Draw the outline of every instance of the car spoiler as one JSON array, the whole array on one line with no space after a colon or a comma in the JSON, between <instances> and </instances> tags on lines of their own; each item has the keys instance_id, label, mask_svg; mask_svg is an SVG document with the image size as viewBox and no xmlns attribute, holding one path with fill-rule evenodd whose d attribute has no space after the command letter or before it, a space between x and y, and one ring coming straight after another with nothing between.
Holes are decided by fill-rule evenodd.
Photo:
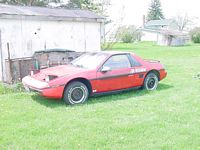
<instances>
[{"instance_id":1,"label":"car spoiler","mask_svg":"<svg viewBox=\"0 0 200 150\"><path fill-rule=\"evenodd\" d=\"M150 63L160 63L160 61L159 60L155 60L145 59L143 60Z\"/></svg>"}]
</instances>

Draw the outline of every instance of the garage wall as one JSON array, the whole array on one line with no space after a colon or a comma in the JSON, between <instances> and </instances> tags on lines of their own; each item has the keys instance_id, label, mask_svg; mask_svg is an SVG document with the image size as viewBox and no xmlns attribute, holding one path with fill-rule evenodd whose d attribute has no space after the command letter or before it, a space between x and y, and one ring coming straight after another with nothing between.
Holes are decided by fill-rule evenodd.
<instances>
[{"instance_id":1,"label":"garage wall","mask_svg":"<svg viewBox=\"0 0 200 150\"><path fill-rule=\"evenodd\" d=\"M21 57L27 56L31 56L35 50L40 50L45 48L66 48L71 50L82 51L80 52L87 51L100 51L100 42L101 38L100 31L100 23L78 22L56 21L41 21L19 20L15 20L1 19L0 22L1 22L0 27L2 31L2 36L3 48L4 50L8 41L10 44L11 54L11 58Z\"/></svg>"},{"instance_id":2,"label":"garage wall","mask_svg":"<svg viewBox=\"0 0 200 150\"><path fill-rule=\"evenodd\" d=\"M0 29L2 33L2 44L3 58L4 60L8 58L7 53L7 48L6 43L8 42L10 45L10 51L11 59L15 58L28 57L32 56L35 51L44 49L55 48L63 48L80 52L91 51L100 51L101 47L101 23L93 22L83 22L61 21L45 21L39 20L11 19L0 19ZM4 68L5 70L5 63Z\"/></svg>"},{"instance_id":3,"label":"garage wall","mask_svg":"<svg viewBox=\"0 0 200 150\"><path fill-rule=\"evenodd\" d=\"M141 41L152 41L156 42L157 40L157 33L145 31L142 31L142 34Z\"/></svg>"},{"instance_id":4,"label":"garage wall","mask_svg":"<svg viewBox=\"0 0 200 150\"><path fill-rule=\"evenodd\" d=\"M157 44L163 46L167 46L168 44L168 38L161 34L158 34L158 39Z\"/></svg>"},{"instance_id":5,"label":"garage wall","mask_svg":"<svg viewBox=\"0 0 200 150\"><path fill-rule=\"evenodd\" d=\"M0 81L4 79L2 78L3 76L3 70L2 72L3 67L3 63L2 56L3 58L2 53L2 46L1 33L1 29L0 32Z\"/></svg>"}]
</instances>

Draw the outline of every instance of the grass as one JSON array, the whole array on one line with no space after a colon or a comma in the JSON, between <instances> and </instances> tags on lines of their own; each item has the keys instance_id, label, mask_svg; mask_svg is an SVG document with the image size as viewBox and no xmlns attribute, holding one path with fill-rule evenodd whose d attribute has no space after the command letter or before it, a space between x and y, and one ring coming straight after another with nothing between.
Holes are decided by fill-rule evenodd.
<instances>
[{"instance_id":1,"label":"grass","mask_svg":"<svg viewBox=\"0 0 200 150\"><path fill-rule=\"evenodd\" d=\"M62 101L45 99L32 93L20 92L13 92L16 90L8 90L1 85L0 88L0 149L93 149L164 149L200 149L200 80L193 77L200 71L200 45L191 44L183 47L165 47L157 46L152 43L144 42L145 43L127 44L118 44L113 48L117 50L132 51L144 58L161 60L168 72L168 77L160 83L157 91L149 92L142 90L131 91L115 95L105 96L89 99L86 104L75 106L65 106Z\"/></svg>"}]
</instances>

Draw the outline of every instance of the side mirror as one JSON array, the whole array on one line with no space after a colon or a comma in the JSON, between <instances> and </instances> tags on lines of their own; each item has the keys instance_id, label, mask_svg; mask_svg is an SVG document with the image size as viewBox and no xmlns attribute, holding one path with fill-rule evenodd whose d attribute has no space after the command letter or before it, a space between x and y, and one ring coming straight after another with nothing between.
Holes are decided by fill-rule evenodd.
<instances>
[{"instance_id":1,"label":"side mirror","mask_svg":"<svg viewBox=\"0 0 200 150\"><path fill-rule=\"evenodd\" d=\"M105 72L104 73L112 70L110 69L112 68L105 66L101 69L101 72Z\"/></svg>"}]
</instances>

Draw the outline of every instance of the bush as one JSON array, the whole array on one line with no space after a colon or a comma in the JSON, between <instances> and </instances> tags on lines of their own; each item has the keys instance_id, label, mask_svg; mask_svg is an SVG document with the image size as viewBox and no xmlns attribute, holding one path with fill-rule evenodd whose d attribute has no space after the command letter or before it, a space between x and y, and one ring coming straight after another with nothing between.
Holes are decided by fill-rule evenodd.
<instances>
[{"instance_id":1,"label":"bush","mask_svg":"<svg viewBox=\"0 0 200 150\"><path fill-rule=\"evenodd\" d=\"M23 92L24 90L22 83L19 82L12 85L4 84L0 82L0 95L5 94L14 93L19 92Z\"/></svg>"},{"instance_id":2,"label":"bush","mask_svg":"<svg viewBox=\"0 0 200 150\"><path fill-rule=\"evenodd\" d=\"M127 43L131 43L135 41L135 40L132 34L131 34L127 32L126 34L125 32L121 38L122 42Z\"/></svg>"},{"instance_id":3,"label":"bush","mask_svg":"<svg viewBox=\"0 0 200 150\"><path fill-rule=\"evenodd\" d=\"M9 86L2 83L0 83L0 95L14 92L14 90Z\"/></svg>"},{"instance_id":4,"label":"bush","mask_svg":"<svg viewBox=\"0 0 200 150\"><path fill-rule=\"evenodd\" d=\"M195 43L200 43L200 27L197 27L193 29L190 33L191 36L191 40Z\"/></svg>"},{"instance_id":5,"label":"bush","mask_svg":"<svg viewBox=\"0 0 200 150\"><path fill-rule=\"evenodd\" d=\"M121 41L125 43L131 43L137 40L139 33L134 25L133 25L126 27L127 26L120 27L118 30L118 37L120 40Z\"/></svg>"}]
</instances>

